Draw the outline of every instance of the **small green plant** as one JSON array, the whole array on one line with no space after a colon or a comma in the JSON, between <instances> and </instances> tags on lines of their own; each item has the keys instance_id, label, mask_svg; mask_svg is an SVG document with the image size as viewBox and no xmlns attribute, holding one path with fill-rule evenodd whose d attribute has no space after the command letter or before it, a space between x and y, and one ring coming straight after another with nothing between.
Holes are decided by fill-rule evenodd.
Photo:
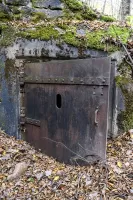
<instances>
[{"instance_id":1,"label":"small green plant","mask_svg":"<svg viewBox=\"0 0 133 200\"><path fill-rule=\"evenodd\" d=\"M133 16L127 16L126 20L128 25L132 27L133 29Z\"/></svg>"},{"instance_id":2,"label":"small green plant","mask_svg":"<svg viewBox=\"0 0 133 200\"><path fill-rule=\"evenodd\" d=\"M74 11L77 10L82 10L83 6L83 3L81 1L77 0L63 0L65 4L69 7L69 9Z\"/></svg>"},{"instance_id":3,"label":"small green plant","mask_svg":"<svg viewBox=\"0 0 133 200\"><path fill-rule=\"evenodd\" d=\"M83 11L82 9L82 14L81 14L84 19L89 20L93 20L97 18L97 15L94 11L87 7L85 7Z\"/></svg>"},{"instance_id":4,"label":"small green plant","mask_svg":"<svg viewBox=\"0 0 133 200\"><path fill-rule=\"evenodd\" d=\"M112 22L116 21L115 18L114 18L110 16L102 15L100 18L100 20L107 22Z\"/></svg>"},{"instance_id":5,"label":"small green plant","mask_svg":"<svg viewBox=\"0 0 133 200\"><path fill-rule=\"evenodd\" d=\"M128 39L129 39L130 34L131 30L130 32L129 28L125 27L121 27L114 25L116 26L111 25L108 30L107 36L111 37L110 36L113 38L117 38L117 36L119 36L121 40L121 43L122 41L125 45L126 44Z\"/></svg>"}]
</instances>

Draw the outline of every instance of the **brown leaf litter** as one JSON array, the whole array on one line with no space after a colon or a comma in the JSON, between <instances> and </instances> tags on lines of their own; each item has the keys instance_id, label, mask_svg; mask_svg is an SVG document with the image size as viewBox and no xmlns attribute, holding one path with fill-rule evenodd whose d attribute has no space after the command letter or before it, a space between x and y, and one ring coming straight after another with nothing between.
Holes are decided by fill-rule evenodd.
<instances>
[{"instance_id":1,"label":"brown leaf litter","mask_svg":"<svg viewBox=\"0 0 133 200\"><path fill-rule=\"evenodd\" d=\"M18 140L17 141L14 137L10 137L1 131L0 134L0 200L124 200L133 200L133 133L126 133L113 140L108 141L107 156L107 160L106 164L100 163L88 166L83 167L66 165L58 162L54 159L47 156L36 150L24 141Z\"/></svg>"}]
</instances>

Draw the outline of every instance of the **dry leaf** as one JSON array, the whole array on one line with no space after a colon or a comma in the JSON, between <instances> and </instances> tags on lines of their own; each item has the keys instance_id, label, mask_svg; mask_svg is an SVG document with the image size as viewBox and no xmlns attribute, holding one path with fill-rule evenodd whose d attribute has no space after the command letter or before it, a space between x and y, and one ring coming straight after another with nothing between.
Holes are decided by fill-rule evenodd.
<instances>
[{"instance_id":1,"label":"dry leaf","mask_svg":"<svg viewBox=\"0 0 133 200\"><path fill-rule=\"evenodd\" d=\"M6 151L2 151L4 152L1 154L6 155Z\"/></svg>"},{"instance_id":2,"label":"dry leaf","mask_svg":"<svg viewBox=\"0 0 133 200\"><path fill-rule=\"evenodd\" d=\"M54 178L54 182L55 181L59 180L59 176L57 176Z\"/></svg>"},{"instance_id":3,"label":"dry leaf","mask_svg":"<svg viewBox=\"0 0 133 200\"><path fill-rule=\"evenodd\" d=\"M117 166L120 168L122 168L122 164L119 160L117 163Z\"/></svg>"},{"instance_id":4,"label":"dry leaf","mask_svg":"<svg viewBox=\"0 0 133 200\"><path fill-rule=\"evenodd\" d=\"M45 175L47 176L51 176L52 172L51 170L47 170L46 172L45 170Z\"/></svg>"}]
</instances>

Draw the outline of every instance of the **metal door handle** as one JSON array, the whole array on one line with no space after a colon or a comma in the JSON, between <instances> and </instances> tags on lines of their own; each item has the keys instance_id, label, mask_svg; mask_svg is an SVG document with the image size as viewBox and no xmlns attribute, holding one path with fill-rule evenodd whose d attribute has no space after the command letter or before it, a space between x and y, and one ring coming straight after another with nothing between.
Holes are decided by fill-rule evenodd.
<instances>
[{"instance_id":1,"label":"metal door handle","mask_svg":"<svg viewBox=\"0 0 133 200\"><path fill-rule=\"evenodd\" d=\"M99 109L97 108L95 111L95 124L98 125L97 117Z\"/></svg>"}]
</instances>

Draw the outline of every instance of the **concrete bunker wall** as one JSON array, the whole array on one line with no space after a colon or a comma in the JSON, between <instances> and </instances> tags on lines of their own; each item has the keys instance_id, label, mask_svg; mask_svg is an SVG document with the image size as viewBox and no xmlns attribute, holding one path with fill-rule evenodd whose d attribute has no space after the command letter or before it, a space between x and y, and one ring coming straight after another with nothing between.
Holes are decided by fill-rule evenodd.
<instances>
[{"instance_id":1,"label":"concrete bunker wall","mask_svg":"<svg viewBox=\"0 0 133 200\"><path fill-rule=\"evenodd\" d=\"M59 60L78 59L106 57L108 56L106 52L89 49L83 50L82 55L78 48L65 44L61 47L57 46L54 42L50 41L44 41L34 40L30 41L25 39L21 40L20 39L13 45L1 50L1 58L0 56L1 61L0 66L1 64L1 73L2 77L1 82L1 97L0 111L1 109L0 116L0 126L10 135L20 138L22 137L19 123L20 119L20 93L19 78L21 71L23 67L26 62L43 62L51 60ZM114 77L116 74L116 64L117 66L116 58L118 58L118 53L112 56L113 67L112 70L112 78L111 89L110 104L109 117L109 137L118 135L119 129L117 123L117 116L120 111L124 109L123 98L120 90L118 90L114 84Z\"/></svg>"}]
</instances>

